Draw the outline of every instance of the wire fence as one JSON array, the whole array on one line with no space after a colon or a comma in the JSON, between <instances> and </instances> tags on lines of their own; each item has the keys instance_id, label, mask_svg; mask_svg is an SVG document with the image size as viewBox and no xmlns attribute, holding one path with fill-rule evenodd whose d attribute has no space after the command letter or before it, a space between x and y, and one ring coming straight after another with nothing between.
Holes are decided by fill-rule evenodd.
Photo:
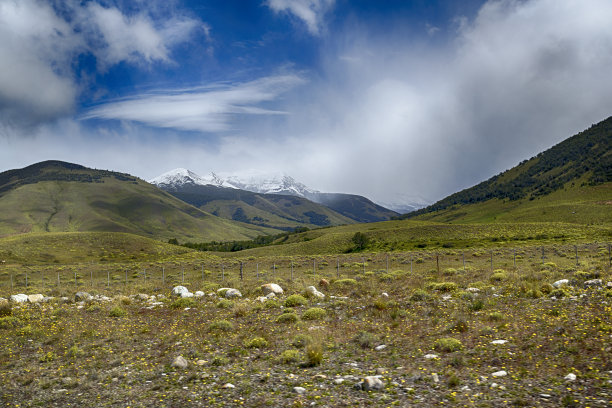
<instances>
[{"instance_id":1,"label":"wire fence","mask_svg":"<svg viewBox=\"0 0 612 408\"><path fill-rule=\"evenodd\" d=\"M410 273L416 276L428 274L444 274L450 271L472 270L493 272L498 269L524 271L535 270L544 265L568 271L575 270L604 269L612 267L612 249L610 243L592 243L588 244L509 248L482 248L459 250L394 252L390 253L251 258L211 258L206 256L200 259L186 261L112 264L98 263L63 265L0 265L0 290L2 294L11 294L17 291L65 289L84 290L90 289L114 291L130 288L144 287L157 291L163 291L179 284L196 288L205 288L211 284L251 284L275 281L284 282L297 281L306 285L318 283L320 279L339 279L373 275L384 278L386 274L401 272Z\"/></svg>"}]
</instances>

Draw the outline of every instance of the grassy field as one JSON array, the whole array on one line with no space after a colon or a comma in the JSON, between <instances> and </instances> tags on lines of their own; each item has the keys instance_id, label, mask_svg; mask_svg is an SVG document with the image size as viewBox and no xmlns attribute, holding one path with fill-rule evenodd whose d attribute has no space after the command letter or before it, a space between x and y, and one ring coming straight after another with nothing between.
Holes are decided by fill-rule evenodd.
<instances>
[{"instance_id":1,"label":"grassy field","mask_svg":"<svg viewBox=\"0 0 612 408\"><path fill-rule=\"evenodd\" d=\"M43 237L32 236L26 241L0 241L3 256L10 247L18 255L0 266L0 295L43 293L54 298L44 303L0 306L0 405L5 406L53 406L57 405L120 406L335 406L610 406L612 373L612 290L604 287L612 278L607 241L587 242L586 230L577 231L577 241L549 237L511 243L470 238L461 230L471 247L412 248L390 252L343 253L268 253L266 248L233 254L205 254L126 235L55 236L56 252ZM261 283L277 282L286 290L282 296L261 302ZM170 295L171 287L182 283L193 292L203 290L205 296L177 300ZM355 387L364 377L379 375L381 390L366 391ZM435 224L409 222L425 236L440 236ZM240 289L244 297L224 300L216 291L223 286ZM77 290L109 298L78 303L73 302ZM313 284L326 295L322 300L307 294L304 288ZM46 263L33 249L39 247L55 259ZM171 365L179 355L188 361L185 369ZM585 281L600 278L603 286L585 286ZM568 284L553 288L552 283L568 278ZM68 245L77 251L62 255Z\"/></svg>"}]
</instances>

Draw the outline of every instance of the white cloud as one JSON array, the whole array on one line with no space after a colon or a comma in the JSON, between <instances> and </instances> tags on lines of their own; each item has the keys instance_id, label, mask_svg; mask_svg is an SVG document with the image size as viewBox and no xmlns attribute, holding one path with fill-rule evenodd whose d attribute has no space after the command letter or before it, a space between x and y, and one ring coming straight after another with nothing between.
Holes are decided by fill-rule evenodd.
<instances>
[{"instance_id":1,"label":"white cloud","mask_svg":"<svg viewBox=\"0 0 612 408\"><path fill-rule=\"evenodd\" d=\"M227 85L222 84L199 88L158 91L104 104L94 108L83 115L83 119L110 119L134 121L151 126L181 130L210 132L231 130L237 115L273 115L286 113L262 107L261 103L274 101L283 93L304 81L297 75L280 75L243 83Z\"/></svg>"},{"instance_id":2,"label":"white cloud","mask_svg":"<svg viewBox=\"0 0 612 408\"><path fill-rule=\"evenodd\" d=\"M293 15L299 19L304 23L311 34L316 36L321 34L323 27L323 20L326 13L333 7L335 0L267 0L265 4L277 13L288 13Z\"/></svg>"},{"instance_id":3,"label":"white cloud","mask_svg":"<svg viewBox=\"0 0 612 408\"><path fill-rule=\"evenodd\" d=\"M144 10L129 17L115 7L104 7L93 1L82 4L78 2L68 1L61 3L61 12L55 9L47 1L33 0L0 0L0 132L7 133L10 128L23 126L28 127L61 117L71 112L82 85L73 71L76 59L79 55L92 54L96 56L99 66L103 69L123 61L132 63L171 62L170 50L174 45L188 40L197 27L208 33L208 27L197 20L179 15L168 15L154 21Z\"/></svg>"}]
</instances>

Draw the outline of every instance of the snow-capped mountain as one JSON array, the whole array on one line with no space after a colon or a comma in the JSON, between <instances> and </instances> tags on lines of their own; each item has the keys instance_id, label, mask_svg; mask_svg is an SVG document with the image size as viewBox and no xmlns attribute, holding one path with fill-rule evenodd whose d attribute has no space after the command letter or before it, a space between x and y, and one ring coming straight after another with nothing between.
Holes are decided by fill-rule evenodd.
<instances>
[{"instance_id":1,"label":"snow-capped mountain","mask_svg":"<svg viewBox=\"0 0 612 408\"><path fill-rule=\"evenodd\" d=\"M291 195L303 197L310 199L312 195L319 193L318 191L310 188L291 177L285 174L267 175L264 174L257 176L242 177L235 175L228 176L225 180L229 183L241 189L253 192L267 194L274 194Z\"/></svg>"},{"instance_id":2,"label":"snow-capped mountain","mask_svg":"<svg viewBox=\"0 0 612 408\"><path fill-rule=\"evenodd\" d=\"M187 185L211 185L219 187L238 188L215 174L216 173L212 173L207 177L202 177L195 173L187 169L181 168L177 168L148 181L148 182L168 191L173 191L180 187Z\"/></svg>"},{"instance_id":3,"label":"snow-capped mountain","mask_svg":"<svg viewBox=\"0 0 612 408\"><path fill-rule=\"evenodd\" d=\"M425 207L431 204L431 202L421 197L409 196L405 194L397 194L390 199L382 201L376 201L376 203L384 207L392 210L397 212L401 214L405 214Z\"/></svg>"}]
</instances>

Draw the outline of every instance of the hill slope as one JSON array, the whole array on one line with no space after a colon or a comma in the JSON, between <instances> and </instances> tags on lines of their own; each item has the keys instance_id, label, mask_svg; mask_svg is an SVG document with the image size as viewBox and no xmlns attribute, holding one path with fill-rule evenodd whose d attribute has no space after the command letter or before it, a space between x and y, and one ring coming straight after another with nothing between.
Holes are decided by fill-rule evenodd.
<instances>
[{"instance_id":1,"label":"hill slope","mask_svg":"<svg viewBox=\"0 0 612 408\"><path fill-rule=\"evenodd\" d=\"M108 171L90 169L79 165L57 161L46 161L23 168L0 173L0 236L30 232L94 231L125 232L160 239L175 238L189 240L229 240L253 238L258 235L277 232L271 229L225 220L197 209L145 182L130 175Z\"/></svg>"},{"instance_id":2,"label":"hill slope","mask_svg":"<svg viewBox=\"0 0 612 408\"><path fill-rule=\"evenodd\" d=\"M425 208L405 215L400 218L415 218L447 222L535 221L563 221L583 223L604 222L612 222L612 209L609 204L612 198L612 118L611 117L564 141L511 169L473 187L456 193Z\"/></svg>"}]
</instances>

